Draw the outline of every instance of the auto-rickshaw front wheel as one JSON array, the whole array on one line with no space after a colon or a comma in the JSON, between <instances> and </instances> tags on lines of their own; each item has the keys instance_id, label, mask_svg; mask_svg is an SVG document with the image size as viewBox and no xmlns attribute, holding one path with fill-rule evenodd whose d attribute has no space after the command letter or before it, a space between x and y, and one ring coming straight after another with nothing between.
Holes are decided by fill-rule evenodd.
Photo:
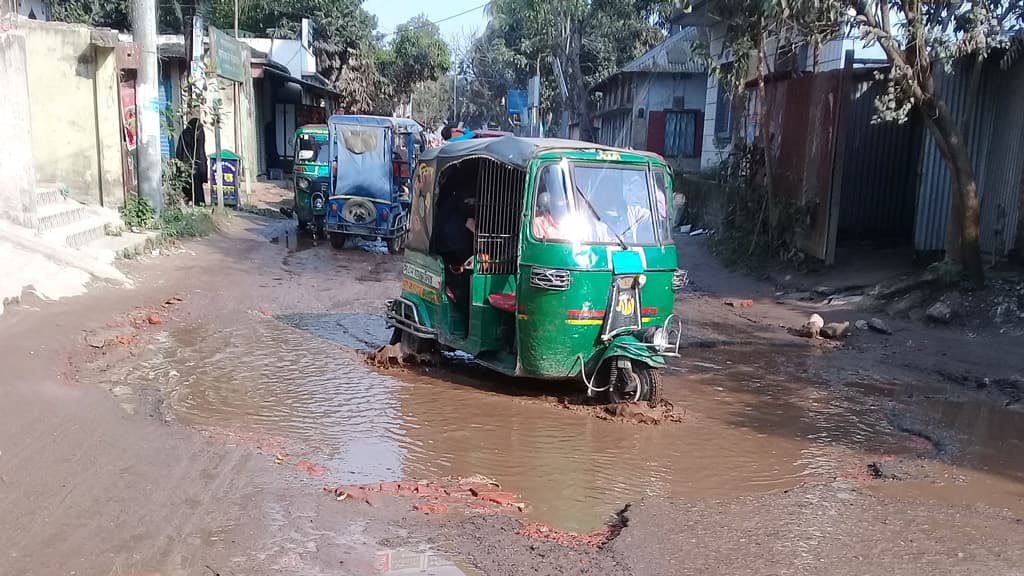
<instances>
[{"instance_id":1,"label":"auto-rickshaw front wheel","mask_svg":"<svg viewBox=\"0 0 1024 576\"><path fill-rule=\"evenodd\" d=\"M626 361L628 365L619 366L619 362L625 360L613 359L609 362L608 379L608 395L610 403L617 403L637 401L646 402L652 408L659 406L662 398L662 388L659 370L642 362L632 360Z\"/></svg>"}]
</instances>

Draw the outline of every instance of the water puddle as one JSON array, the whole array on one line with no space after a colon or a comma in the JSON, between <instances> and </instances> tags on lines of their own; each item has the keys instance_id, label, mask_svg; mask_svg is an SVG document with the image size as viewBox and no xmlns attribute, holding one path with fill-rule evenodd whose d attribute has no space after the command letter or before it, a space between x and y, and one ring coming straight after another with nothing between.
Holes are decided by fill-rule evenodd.
<instances>
[{"instance_id":1,"label":"water puddle","mask_svg":"<svg viewBox=\"0 0 1024 576\"><path fill-rule=\"evenodd\" d=\"M454 562L433 551L417 551L401 549L378 551L375 560L375 573L385 576L419 575L424 576L478 576L479 573L472 569Z\"/></svg>"},{"instance_id":2,"label":"water puddle","mask_svg":"<svg viewBox=\"0 0 1024 576\"><path fill-rule=\"evenodd\" d=\"M874 488L877 492L890 495L920 497L954 505L966 505L979 504L1024 515L1024 438L1021 433L1024 428L1024 412L1009 410L985 403L937 400L922 400L919 407L940 429L957 431L962 437L954 439L958 447L956 458L957 466L935 464L933 473L926 479L910 482L890 483Z\"/></svg>"},{"instance_id":3,"label":"water puddle","mask_svg":"<svg viewBox=\"0 0 1024 576\"><path fill-rule=\"evenodd\" d=\"M304 455L327 467L330 483L346 484L478 474L501 480L504 489L524 495L531 519L574 531L587 531L602 523L624 503L642 496L721 497L761 493L794 487L805 479L835 476L835 446L870 453L907 449L896 442L876 407L855 402L846 403L806 385L796 386L767 356L720 349L706 351L692 373L668 372L666 387L684 396L672 399L687 410L684 423L646 426L607 422L565 410L488 372L454 367L423 373L381 373L370 370L354 350L372 349L387 339L382 318L366 314L319 314L253 320L244 325L225 328L206 326L180 327L156 334L143 359L125 375L126 385L137 387L158 384L167 392L171 412L182 423L284 438L304 448ZM547 393L568 393L555 385Z\"/></svg>"}]
</instances>

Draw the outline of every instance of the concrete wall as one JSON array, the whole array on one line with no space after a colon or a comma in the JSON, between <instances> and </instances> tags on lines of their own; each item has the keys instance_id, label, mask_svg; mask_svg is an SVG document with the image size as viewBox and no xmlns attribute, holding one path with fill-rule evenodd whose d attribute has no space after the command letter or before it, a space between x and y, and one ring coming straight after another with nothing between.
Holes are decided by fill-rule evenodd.
<instances>
[{"instance_id":1,"label":"concrete wall","mask_svg":"<svg viewBox=\"0 0 1024 576\"><path fill-rule=\"evenodd\" d=\"M26 38L28 64L29 94L31 99L32 145L36 175L39 181L65 183L75 199L89 204L119 207L124 200L119 118L118 75L114 49L92 45L93 29L83 26L22 20L19 25Z\"/></svg>"},{"instance_id":2,"label":"concrete wall","mask_svg":"<svg viewBox=\"0 0 1024 576\"><path fill-rule=\"evenodd\" d=\"M32 157L32 129L29 112L30 108L26 62L25 38L19 31L0 32L0 114L0 201L0 217L25 224L25 215L33 210L35 182Z\"/></svg>"}]
</instances>

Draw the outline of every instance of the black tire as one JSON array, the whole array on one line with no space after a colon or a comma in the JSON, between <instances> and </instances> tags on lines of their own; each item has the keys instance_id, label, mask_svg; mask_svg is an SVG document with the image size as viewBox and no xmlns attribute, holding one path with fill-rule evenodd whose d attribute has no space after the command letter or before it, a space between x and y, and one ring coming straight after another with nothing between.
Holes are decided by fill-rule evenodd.
<instances>
[{"instance_id":1,"label":"black tire","mask_svg":"<svg viewBox=\"0 0 1024 576\"><path fill-rule=\"evenodd\" d=\"M404 248L405 240L404 235L400 235L387 240L387 247L390 254L395 255L400 254Z\"/></svg>"},{"instance_id":2,"label":"black tire","mask_svg":"<svg viewBox=\"0 0 1024 576\"><path fill-rule=\"evenodd\" d=\"M346 244L347 238L345 235L334 233L329 235L332 248L340 250L344 248Z\"/></svg>"},{"instance_id":3,"label":"black tire","mask_svg":"<svg viewBox=\"0 0 1024 576\"><path fill-rule=\"evenodd\" d=\"M403 331L396 327L393 330L389 343L389 345L395 345L402 341Z\"/></svg>"},{"instance_id":4,"label":"black tire","mask_svg":"<svg viewBox=\"0 0 1024 576\"><path fill-rule=\"evenodd\" d=\"M297 229L299 233L304 233L308 231L309 226L309 222L301 220L297 220Z\"/></svg>"},{"instance_id":5,"label":"black tire","mask_svg":"<svg viewBox=\"0 0 1024 576\"><path fill-rule=\"evenodd\" d=\"M662 396L662 385L660 379L660 371L652 367L640 363L636 363L635 370L640 382L641 390L641 399L647 402L648 406L655 408L661 404Z\"/></svg>"}]
</instances>

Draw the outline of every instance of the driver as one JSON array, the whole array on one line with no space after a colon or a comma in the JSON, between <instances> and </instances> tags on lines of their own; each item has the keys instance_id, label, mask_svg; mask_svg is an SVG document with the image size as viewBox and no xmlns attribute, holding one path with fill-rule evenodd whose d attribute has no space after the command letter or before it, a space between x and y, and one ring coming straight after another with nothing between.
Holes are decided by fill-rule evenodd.
<instances>
[{"instance_id":1,"label":"driver","mask_svg":"<svg viewBox=\"0 0 1024 576\"><path fill-rule=\"evenodd\" d=\"M553 194L548 191L543 191L538 195L537 200L536 214L533 221L533 234L538 240L554 239L561 240L565 239L565 233L560 227L568 213L568 208L564 194Z\"/></svg>"},{"instance_id":2,"label":"driver","mask_svg":"<svg viewBox=\"0 0 1024 576\"><path fill-rule=\"evenodd\" d=\"M650 201L646 179L638 173L630 176L625 188L626 212L626 224L624 229L629 231L626 236L634 242L640 242L641 230L651 219Z\"/></svg>"}]
</instances>

